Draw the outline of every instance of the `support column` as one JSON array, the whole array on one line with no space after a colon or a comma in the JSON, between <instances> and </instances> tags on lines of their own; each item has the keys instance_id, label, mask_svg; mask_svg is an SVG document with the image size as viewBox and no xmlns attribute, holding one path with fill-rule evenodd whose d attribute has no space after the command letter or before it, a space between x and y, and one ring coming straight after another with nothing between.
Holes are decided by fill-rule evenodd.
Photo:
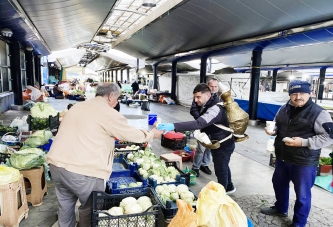
<instances>
[{"instance_id":1,"label":"support column","mask_svg":"<svg viewBox=\"0 0 333 227\"><path fill-rule=\"evenodd\" d=\"M10 62L11 76L12 88L14 95L14 104L17 105L23 105L22 88L21 74L20 55L20 47L18 41L14 41L9 44L10 48Z\"/></svg>"},{"instance_id":2,"label":"support column","mask_svg":"<svg viewBox=\"0 0 333 227\"><path fill-rule=\"evenodd\" d=\"M178 60L174 60L172 63L172 70L171 87L171 99L172 99L176 102L177 102L176 97L176 91L177 75L177 66Z\"/></svg>"},{"instance_id":3,"label":"support column","mask_svg":"<svg viewBox=\"0 0 333 227\"><path fill-rule=\"evenodd\" d=\"M258 98L259 92L260 72L262 51L260 50L254 50L252 53L252 57L251 76L251 83L249 101L249 119L252 120L256 120L257 118Z\"/></svg>"},{"instance_id":4,"label":"support column","mask_svg":"<svg viewBox=\"0 0 333 227\"><path fill-rule=\"evenodd\" d=\"M130 83L130 71L129 73L130 69L131 68L127 68L127 83Z\"/></svg>"},{"instance_id":5,"label":"support column","mask_svg":"<svg viewBox=\"0 0 333 227\"><path fill-rule=\"evenodd\" d=\"M323 99L324 85L325 78L326 72L326 67L322 67L321 69L320 67L320 72L319 79L318 83L319 83L318 95L318 99L321 100Z\"/></svg>"},{"instance_id":6,"label":"support column","mask_svg":"<svg viewBox=\"0 0 333 227\"><path fill-rule=\"evenodd\" d=\"M42 85L41 72L41 55L38 55L34 57L35 73L35 77L36 81L40 84L40 86Z\"/></svg>"},{"instance_id":7,"label":"support column","mask_svg":"<svg viewBox=\"0 0 333 227\"><path fill-rule=\"evenodd\" d=\"M120 79L120 83L123 83L123 69L121 69L120 73L121 71Z\"/></svg>"},{"instance_id":8,"label":"support column","mask_svg":"<svg viewBox=\"0 0 333 227\"><path fill-rule=\"evenodd\" d=\"M206 79L207 67L207 58L208 57L204 56L202 58L201 56L200 72L200 83L206 83Z\"/></svg>"},{"instance_id":9,"label":"support column","mask_svg":"<svg viewBox=\"0 0 333 227\"><path fill-rule=\"evenodd\" d=\"M278 69L274 69L273 71L272 80L272 87L271 91L276 92L277 77L277 75Z\"/></svg>"},{"instance_id":10,"label":"support column","mask_svg":"<svg viewBox=\"0 0 333 227\"><path fill-rule=\"evenodd\" d=\"M32 51L26 51L25 53L26 65L26 69L27 85L29 85L34 86L34 82L33 77L34 79L33 70L33 60Z\"/></svg>"},{"instance_id":11,"label":"support column","mask_svg":"<svg viewBox=\"0 0 333 227\"><path fill-rule=\"evenodd\" d=\"M154 81L152 82L154 82L153 87L155 89L159 89L157 88L157 84L158 76L157 78L158 71L157 73L157 68L159 64L157 63L153 65L153 77Z\"/></svg>"}]
</instances>

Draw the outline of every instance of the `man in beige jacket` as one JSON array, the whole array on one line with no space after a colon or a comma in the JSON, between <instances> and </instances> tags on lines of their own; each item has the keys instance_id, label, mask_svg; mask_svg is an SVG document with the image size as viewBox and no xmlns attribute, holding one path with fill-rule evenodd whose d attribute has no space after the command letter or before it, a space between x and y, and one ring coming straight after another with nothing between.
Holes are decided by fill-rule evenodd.
<instances>
[{"instance_id":1,"label":"man in beige jacket","mask_svg":"<svg viewBox=\"0 0 333 227\"><path fill-rule=\"evenodd\" d=\"M117 104L117 100L120 94L120 89L118 85L114 83L110 83L99 86L96 91L96 97L90 100L80 103L75 104L67 113L61 124L57 135L54 140L47 158L54 183L59 206L58 217L59 227L74 227L76 222L74 209L78 198L81 204L79 208L79 227L90 226L91 220L92 191L104 191L104 180L108 180L112 171L115 138L138 143L148 141L161 136L164 131L159 131L155 128L149 131L134 128L128 124L126 118L112 108Z\"/></svg>"}]
</instances>

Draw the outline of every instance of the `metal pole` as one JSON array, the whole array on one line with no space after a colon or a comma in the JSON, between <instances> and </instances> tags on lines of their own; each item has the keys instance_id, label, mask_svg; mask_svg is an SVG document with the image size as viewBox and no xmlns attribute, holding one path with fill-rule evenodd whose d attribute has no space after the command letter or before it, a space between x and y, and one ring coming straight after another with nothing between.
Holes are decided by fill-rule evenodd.
<instances>
[{"instance_id":1,"label":"metal pole","mask_svg":"<svg viewBox=\"0 0 333 227\"><path fill-rule=\"evenodd\" d=\"M207 63L207 58L208 57L205 56L201 57L200 72L200 83L206 83Z\"/></svg>"},{"instance_id":2,"label":"metal pole","mask_svg":"<svg viewBox=\"0 0 333 227\"><path fill-rule=\"evenodd\" d=\"M259 93L260 72L261 62L262 50L254 50L252 53L252 57L251 76L251 83L249 101L249 119L252 120L256 120L257 118L258 99Z\"/></svg>"},{"instance_id":3,"label":"metal pole","mask_svg":"<svg viewBox=\"0 0 333 227\"><path fill-rule=\"evenodd\" d=\"M324 85L325 78L326 72L326 67L322 67L321 69L320 67L320 72L318 84L319 84L318 90L318 94L317 96L319 100L322 100L323 99Z\"/></svg>"},{"instance_id":4,"label":"metal pole","mask_svg":"<svg viewBox=\"0 0 333 227\"><path fill-rule=\"evenodd\" d=\"M22 88L21 72L20 57L20 46L18 42L14 41L10 43L10 63L12 88L14 95L14 104L17 105L23 105Z\"/></svg>"},{"instance_id":5,"label":"metal pole","mask_svg":"<svg viewBox=\"0 0 333 227\"><path fill-rule=\"evenodd\" d=\"M173 99L176 103L176 90L177 74L177 66L178 60L174 60L172 63L172 70L171 87L171 99Z\"/></svg>"},{"instance_id":6,"label":"metal pole","mask_svg":"<svg viewBox=\"0 0 333 227\"><path fill-rule=\"evenodd\" d=\"M272 89L270 90L275 92L276 90L277 79L277 75L278 69L274 69L273 72L272 85Z\"/></svg>"},{"instance_id":7,"label":"metal pole","mask_svg":"<svg viewBox=\"0 0 333 227\"><path fill-rule=\"evenodd\" d=\"M153 75L154 81L153 88L156 89L157 89L157 83L158 77L157 76L158 72L157 71L158 63L157 63L153 65Z\"/></svg>"}]
</instances>

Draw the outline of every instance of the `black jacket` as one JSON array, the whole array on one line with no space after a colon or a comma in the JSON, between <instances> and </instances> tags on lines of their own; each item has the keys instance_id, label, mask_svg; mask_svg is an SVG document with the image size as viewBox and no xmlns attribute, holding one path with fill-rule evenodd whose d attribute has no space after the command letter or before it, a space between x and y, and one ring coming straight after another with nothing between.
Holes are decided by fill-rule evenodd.
<instances>
[{"instance_id":1,"label":"black jacket","mask_svg":"<svg viewBox=\"0 0 333 227\"><path fill-rule=\"evenodd\" d=\"M214 125L214 123L223 125L229 128L229 124L225 109L215 104L217 96L212 96L209 100L205 105L200 113L200 117L193 121L174 123L175 130L179 132L192 130L201 129L201 132L205 132L209 136L211 140L221 140L229 136L231 133L221 129ZM234 142L233 137L225 141L220 145L226 148L230 146L234 146Z\"/></svg>"},{"instance_id":2,"label":"black jacket","mask_svg":"<svg viewBox=\"0 0 333 227\"><path fill-rule=\"evenodd\" d=\"M193 119L196 119L200 117L200 112L207 108L205 105L202 109L202 107L197 105L195 101L193 100L190 110L190 114L195 118ZM219 98L216 93L212 93L212 96L210 100L211 100L211 103L208 104L211 106L212 106L218 103L219 102Z\"/></svg>"},{"instance_id":3,"label":"black jacket","mask_svg":"<svg viewBox=\"0 0 333 227\"><path fill-rule=\"evenodd\" d=\"M295 107L288 104L282 106L278 113L276 117L277 135L275 141L275 149L276 157L281 160L295 164L299 165L308 166L317 166L321 150L322 149L317 149L311 150L307 147L294 147L286 146L282 139L285 137L296 137L307 138L315 136L314 125L318 116L322 111L324 109L317 105L310 99L303 107Z\"/></svg>"}]
</instances>

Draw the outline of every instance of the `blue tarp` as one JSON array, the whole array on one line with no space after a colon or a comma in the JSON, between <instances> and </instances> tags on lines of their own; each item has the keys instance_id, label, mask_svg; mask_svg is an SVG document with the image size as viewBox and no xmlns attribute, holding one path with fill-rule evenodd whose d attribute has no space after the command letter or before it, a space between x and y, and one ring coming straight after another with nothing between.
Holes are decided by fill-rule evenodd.
<instances>
[{"instance_id":1,"label":"blue tarp","mask_svg":"<svg viewBox=\"0 0 333 227\"><path fill-rule=\"evenodd\" d=\"M258 102L257 118L259 119L272 120L273 120L278 110L280 109L281 105L264 103ZM249 102L250 101L246 100L235 99L235 100L244 111L248 113L249 109Z\"/></svg>"}]
</instances>

